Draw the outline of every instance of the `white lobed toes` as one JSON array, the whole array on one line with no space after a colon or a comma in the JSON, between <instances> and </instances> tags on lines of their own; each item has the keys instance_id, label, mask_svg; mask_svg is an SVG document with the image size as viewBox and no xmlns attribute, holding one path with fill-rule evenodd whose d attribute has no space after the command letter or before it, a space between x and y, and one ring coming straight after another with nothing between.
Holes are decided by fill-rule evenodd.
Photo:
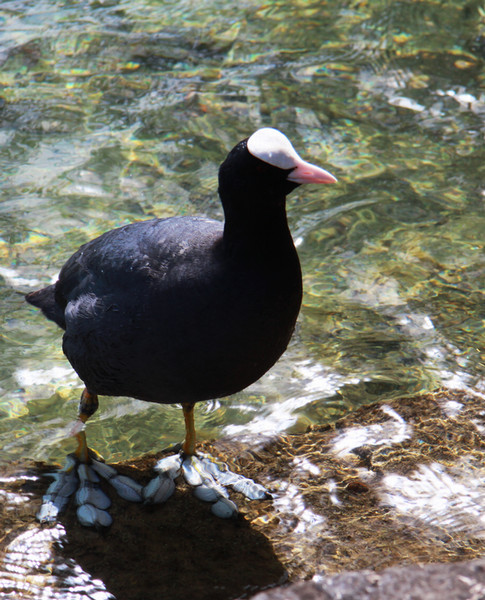
<instances>
[{"instance_id":1,"label":"white lobed toes","mask_svg":"<svg viewBox=\"0 0 485 600\"><path fill-rule=\"evenodd\" d=\"M65 469L57 473L51 475L54 479L46 491L46 493L43 497L43 502L41 507L36 516L39 522L44 523L48 523L56 521L58 516L63 510L67 504L71 495L75 492L78 486L78 479L75 470L72 469L71 462L66 465Z\"/></svg>"},{"instance_id":2,"label":"white lobed toes","mask_svg":"<svg viewBox=\"0 0 485 600\"><path fill-rule=\"evenodd\" d=\"M209 455L201 458L190 456L183 459L181 470L185 480L190 485L194 487L194 495L201 500L214 503L211 509L214 514L222 518L228 518L237 514L237 507L229 498L225 487L228 486L252 500L263 499L271 497L264 487L241 475L231 472L225 464L215 462Z\"/></svg>"},{"instance_id":3,"label":"white lobed toes","mask_svg":"<svg viewBox=\"0 0 485 600\"><path fill-rule=\"evenodd\" d=\"M79 478L82 485L84 481L85 482L95 483L99 483L100 479L90 465L82 463L79 465L77 470Z\"/></svg>"},{"instance_id":4,"label":"white lobed toes","mask_svg":"<svg viewBox=\"0 0 485 600\"><path fill-rule=\"evenodd\" d=\"M220 499L211 506L211 510L214 515L220 518L231 518L236 517L238 513L238 509L234 502L225 497L221 497Z\"/></svg>"},{"instance_id":5,"label":"white lobed toes","mask_svg":"<svg viewBox=\"0 0 485 600\"><path fill-rule=\"evenodd\" d=\"M62 499L62 503L57 503L57 499L51 500L49 496L44 496L42 506L36 514L37 520L42 524L52 523L56 521L58 516L62 511L66 504L68 499Z\"/></svg>"},{"instance_id":6,"label":"white lobed toes","mask_svg":"<svg viewBox=\"0 0 485 600\"><path fill-rule=\"evenodd\" d=\"M138 502L142 501L142 486L128 477L119 475L114 468L100 461L93 459L91 465L80 464L78 468L80 483L76 496L76 501L78 505L77 514L80 523L85 526L108 527L112 522L112 518L106 510L111 504L109 497L103 492L99 485L99 476L106 480L117 492L120 496L128 500Z\"/></svg>"},{"instance_id":7,"label":"white lobed toes","mask_svg":"<svg viewBox=\"0 0 485 600\"><path fill-rule=\"evenodd\" d=\"M213 463L206 459L202 460L195 456L188 456L182 459L180 454L163 458L157 464L155 468L159 472L159 476L152 480L143 490L143 496L147 502L158 503L164 502L173 492L175 488L174 479L181 473L188 485L194 487L194 495L200 500L212 503L212 513L221 518L230 518L238 514L237 506L228 498L228 493L217 478L213 476L214 468L219 475L223 474L216 467L212 468ZM233 482L232 473L224 472L229 477ZM210 465L211 469L206 468Z\"/></svg>"},{"instance_id":8,"label":"white lobed toes","mask_svg":"<svg viewBox=\"0 0 485 600\"><path fill-rule=\"evenodd\" d=\"M221 485L226 486L232 486L237 481L240 476L228 470L227 465L218 465L214 460L207 456L206 456L201 459L203 462L205 471L211 474L216 481Z\"/></svg>"},{"instance_id":9,"label":"white lobed toes","mask_svg":"<svg viewBox=\"0 0 485 600\"><path fill-rule=\"evenodd\" d=\"M105 463L93 459L90 466L113 487L119 496L128 501L137 502L141 502L143 499L143 486L127 476L119 475L115 469Z\"/></svg>"},{"instance_id":10,"label":"white lobed toes","mask_svg":"<svg viewBox=\"0 0 485 600\"><path fill-rule=\"evenodd\" d=\"M68 455L65 468L53 475L54 479L43 498L43 503L37 514L37 519L42 523L54 522L67 504L71 496L75 493L75 499L78 506L77 512L80 523L85 526L108 527L113 520L106 510L112 503L100 486L100 477L105 480L115 489L119 496L129 501L140 502L144 499L143 486L126 476L119 475L115 469L99 460L93 459L90 464L80 463L74 455ZM161 497L171 495L166 488L153 492L157 502Z\"/></svg>"},{"instance_id":11,"label":"white lobed toes","mask_svg":"<svg viewBox=\"0 0 485 600\"><path fill-rule=\"evenodd\" d=\"M54 496L59 496L67 498L73 494L77 488L78 484L78 480L75 471L66 472L61 470L60 472L53 474L54 480L48 488L46 494Z\"/></svg>"},{"instance_id":12,"label":"white lobed toes","mask_svg":"<svg viewBox=\"0 0 485 600\"><path fill-rule=\"evenodd\" d=\"M78 506L77 513L78 518L81 524L85 526L106 527L112 523L112 518L106 510L111 504L109 497L102 491L99 485L99 477L90 465L84 464L80 464L77 469L80 482L78 490L76 494L76 502Z\"/></svg>"},{"instance_id":13,"label":"white lobed toes","mask_svg":"<svg viewBox=\"0 0 485 600\"><path fill-rule=\"evenodd\" d=\"M159 460L154 468L158 472L158 476L151 480L142 490L143 499L148 503L163 503L172 495L175 489L174 479L179 475L182 463L182 459L180 455L171 455Z\"/></svg>"},{"instance_id":14,"label":"white lobed toes","mask_svg":"<svg viewBox=\"0 0 485 600\"><path fill-rule=\"evenodd\" d=\"M247 498L251 500L260 500L272 497L263 486L249 479L242 476L238 476L239 480L231 485L232 489L243 494Z\"/></svg>"},{"instance_id":15,"label":"white lobed toes","mask_svg":"<svg viewBox=\"0 0 485 600\"><path fill-rule=\"evenodd\" d=\"M238 512L237 506L228 498L228 494L223 485L232 484L239 481L239 476L227 471L223 471L217 467L214 462L207 458L200 459L194 455L186 458L183 462L182 467L182 472L184 477L188 484L194 487L194 495L201 500L212 503L211 512L220 518L230 518L236 516Z\"/></svg>"},{"instance_id":16,"label":"white lobed toes","mask_svg":"<svg viewBox=\"0 0 485 600\"><path fill-rule=\"evenodd\" d=\"M112 518L108 512L104 510L102 510L91 504L83 504L77 508L77 516L81 525L88 527L109 527L112 523Z\"/></svg>"},{"instance_id":17,"label":"white lobed toes","mask_svg":"<svg viewBox=\"0 0 485 600\"><path fill-rule=\"evenodd\" d=\"M143 486L125 475L118 475L108 480L108 481L116 491L119 496L127 501L136 502L141 502L143 499Z\"/></svg>"},{"instance_id":18,"label":"white lobed toes","mask_svg":"<svg viewBox=\"0 0 485 600\"><path fill-rule=\"evenodd\" d=\"M182 463L182 457L179 455L170 455L159 460L154 468L159 474L165 474L171 478L171 479L175 479L179 474L181 469Z\"/></svg>"},{"instance_id":19,"label":"white lobed toes","mask_svg":"<svg viewBox=\"0 0 485 600\"><path fill-rule=\"evenodd\" d=\"M101 461L95 460L97 459L92 459L90 465L93 470L99 475L108 481L112 478L118 475L117 471L112 467Z\"/></svg>"},{"instance_id":20,"label":"white lobed toes","mask_svg":"<svg viewBox=\"0 0 485 600\"><path fill-rule=\"evenodd\" d=\"M127 476L119 475L113 467L93 458L90 464L79 463L75 456L69 456L66 467L56 474L43 499L43 504L37 515L38 520L44 523L55 521L60 513L65 507L70 497L75 493L78 519L82 525L92 527L108 527L113 521L107 510L112 502L100 486L100 478L106 480L120 496L129 501L152 503L164 503L175 491L175 480L181 473L186 482L194 488L194 495L199 499L212 504L211 511L220 518L231 518L238 514L237 506L228 498L227 485L252 500L270 497L264 487L247 478L230 471L225 463L217 463L210 457L188 456L184 458L180 454L168 456L157 462L155 469L159 474L144 487Z\"/></svg>"},{"instance_id":21,"label":"white lobed toes","mask_svg":"<svg viewBox=\"0 0 485 600\"><path fill-rule=\"evenodd\" d=\"M143 497L146 503L163 503L172 495L175 489L175 484L172 478L163 473L151 480L143 489Z\"/></svg>"},{"instance_id":22,"label":"white lobed toes","mask_svg":"<svg viewBox=\"0 0 485 600\"><path fill-rule=\"evenodd\" d=\"M190 485L194 487L202 485L204 479L203 474L201 471L201 465L199 460L194 456L189 456L182 462L182 471L185 481Z\"/></svg>"},{"instance_id":23,"label":"white lobed toes","mask_svg":"<svg viewBox=\"0 0 485 600\"><path fill-rule=\"evenodd\" d=\"M69 497L59 496L53 496L49 494L43 495L43 503L36 515L37 520L41 523L48 523L55 522L59 514L61 514L69 500Z\"/></svg>"},{"instance_id":24,"label":"white lobed toes","mask_svg":"<svg viewBox=\"0 0 485 600\"><path fill-rule=\"evenodd\" d=\"M196 456L192 456L185 459L182 468L186 482L194 487L194 493L199 499L207 501L215 501L221 497L229 497L228 493L224 486L214 477L212 473L207 467L207 463L205 459L200 459ZM213 495L214 499L210 499Z\"/></svg>"},{"instance_id":25,"label":"white lobed toes","mask_svg":"<svg viewBox=\"0 0 485 600\"><path fill-rule=\"evenodd\" d=\"M111 502L107 495L102 491L99 485L88 482L82 482L75 496L77 505L90 504L102 510L109 508Z\"/></svg>"},{"instance_id":26,"label":"white lobed toes","mask_svg":"<svg viewBox=\"0 0 485 600\"><path fill-rule=\"evenodd\" d=\"M207 485L199 485L194 490L194 495L200 500L207 502L216 502L221 496L218 490L217 490L211 486Z\"/></svg>"},{"instance_id":27,"label":"white lobed toes","mask_svg":"<svg viewBox=\"0 0 485 600\"><path fill-rule=\"evenodd\" d=\"M230 486L233 490L243 494L247 498L251 500L262 500L270 497L270 495L264 487L250 479L238 474L229 471L227 465L215 463L211 458L206 456L202 460L204 465L204 469L212 475L218 484L225 486Z\"/></svg>"}]
</instances>

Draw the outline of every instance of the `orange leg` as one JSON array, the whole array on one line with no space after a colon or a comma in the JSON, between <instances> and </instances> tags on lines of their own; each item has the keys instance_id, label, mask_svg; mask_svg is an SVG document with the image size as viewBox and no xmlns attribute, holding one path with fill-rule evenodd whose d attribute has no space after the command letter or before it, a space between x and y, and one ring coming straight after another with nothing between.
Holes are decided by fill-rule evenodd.
<instances>
[{"instance_id":1,"label":"orange leg","mask_svg":"<svg viewBox=\"0 0 485 600\"><path fill-rule=\"evenodd\" d=\"M82 393L80 401L78 418L84 423L95 413L99 406L98 402L98 398L97 394L91 393L85 388Z\"/></svg>"},{"instance_id":2,"label":"orange leg","mask_svg":"<svg viewBox=\"0 0 485 600\"><path fill-rule=\"evenodd\" d=\"M195 404L193 403L183 403L182 406L184 414L186 435L182 448L183 453L187 456L191 456L195 454L196 434L195 430L193 409Z\"/></svg>"},{"instance_id":3,"label":"orange leg","mask_svg":"<svg viewBox=\"0 0 485 600\"><path fill-rule=\"evenodd\" d=\"M84 423L95 413L98 407L98 398L97 394L91 393L85 388L82 393L79 408L78 420ZM76 437L78 446L74 453L80 462L88 465L90 461L90 450L88 447L85 432L84 430L77 432Z\"/></svg>"}]
</instances>

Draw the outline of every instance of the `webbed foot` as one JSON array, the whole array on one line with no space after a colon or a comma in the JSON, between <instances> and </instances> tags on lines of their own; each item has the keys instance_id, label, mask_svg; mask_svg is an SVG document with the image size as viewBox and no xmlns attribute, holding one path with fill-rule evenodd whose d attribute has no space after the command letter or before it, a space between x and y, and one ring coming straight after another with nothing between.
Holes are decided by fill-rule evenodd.
<instances>
[{"instance_id":1,"label":"webbed foot","mask_svg":"<svg viewBox=\"0 0 485 600\"><path fill-rule=\"evenodd\" d=\"M241 475L231 472L224 463L217 463L208 455L197 456L193 455L186 456L181 452L179 455L171 455L160 460L155 467L158 474L143 490L143 496L146 502L155 503L165 502L172 494L175 488L175 480L181 473L187 484L194 487L194 495L200 500L212 503L211 512L221 518L228 518L236 516L238 512L237 506L229 498L226 486L230 487L235 491L242 493L247 498L253 500L269 498L269 494L264 487Z\"/></svg>"}]
</instances>

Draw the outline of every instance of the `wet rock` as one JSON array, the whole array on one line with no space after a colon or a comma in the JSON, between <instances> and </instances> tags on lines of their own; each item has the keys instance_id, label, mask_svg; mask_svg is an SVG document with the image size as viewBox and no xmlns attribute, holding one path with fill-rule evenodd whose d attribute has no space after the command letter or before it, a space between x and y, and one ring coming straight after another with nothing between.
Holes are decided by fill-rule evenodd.
<instances>
[{"instance_id":1,"label":"wet rock","mask_svg":"<svg viewBox=\"0 0 485 600\"><path fill-rule=\"evenodd\" d=\"M297 583L260 593L253 597L252 600L344 600L348 599L369 600L477 600L485 597L485 559L453 564L436 564L389 568L379 573L372 571L349 572L329 577L316 576L313 581Z\"/></svg>"}]
</instances>

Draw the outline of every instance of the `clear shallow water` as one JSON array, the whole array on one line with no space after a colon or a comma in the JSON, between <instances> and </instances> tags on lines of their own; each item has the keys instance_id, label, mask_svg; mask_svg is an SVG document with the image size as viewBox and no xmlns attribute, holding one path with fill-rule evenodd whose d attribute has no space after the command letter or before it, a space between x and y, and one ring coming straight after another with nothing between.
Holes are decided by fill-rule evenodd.
<instances>
[{"instance_id":1,"label":"clear shallow water","mask_svg":"<svg viewBox=\"0 0 485 600\"><path fill-rule=\"evenodd\" d=\"M228 399L197 407L199 437L292 430L334 419L360 404L446 385L484 389L484 239L485 18L477 3L447 2L241 2L237 6L218 2L3 2L0 11L0 274L1 278L0 440L3 459L25 456L59 460L74 444L64 436L76 413L81 386L60 350L61 331L24 303L21 294L51 281L64 261L80 244L117 225L154 216L198 213L218 218L222 215L217 193L217 167L231 146L263 124L284 130L302 156L329 169L340 179L337 186L300 188L289 198L288 213L304 272L305 297L298 328L287 354L258 384ZM179 408L103 397L99 412L89 423L89 440L106 458L121 459L164 446L183 437L183 420Z\"/></svg>"}]
</instances>

